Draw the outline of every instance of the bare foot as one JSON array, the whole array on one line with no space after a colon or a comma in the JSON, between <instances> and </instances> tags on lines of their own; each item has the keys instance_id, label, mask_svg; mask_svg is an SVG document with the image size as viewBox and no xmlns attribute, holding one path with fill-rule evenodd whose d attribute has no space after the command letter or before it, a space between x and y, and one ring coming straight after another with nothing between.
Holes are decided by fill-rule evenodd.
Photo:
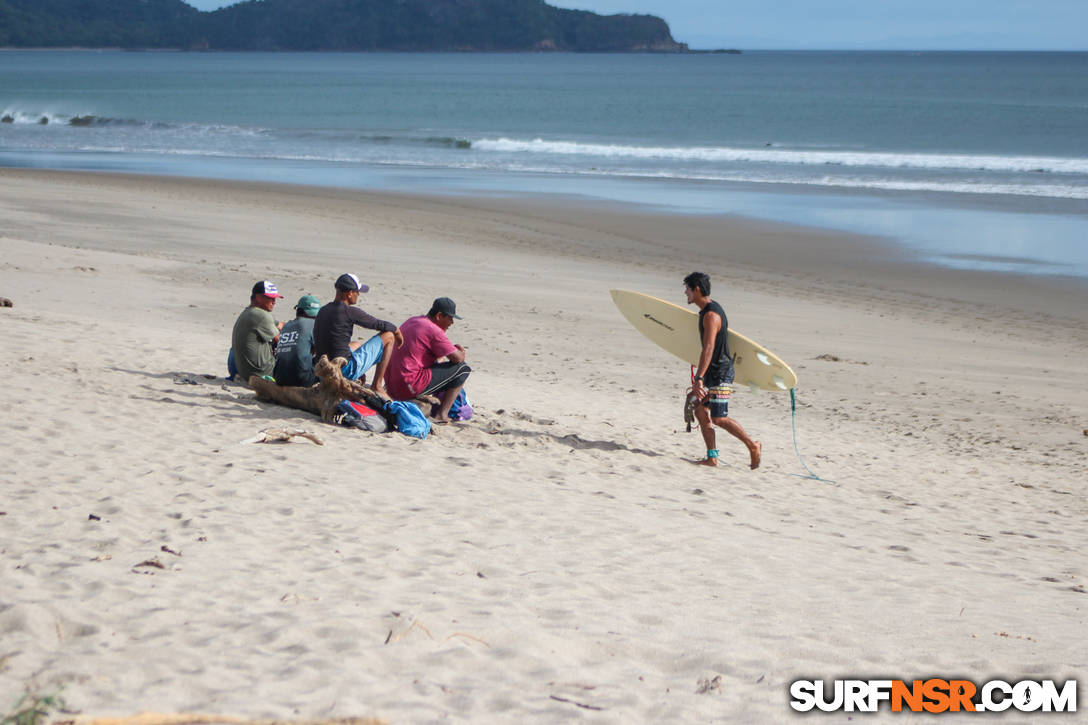
<instances>
[{"instance_id":1,"label":"bare foot","mask_svg":"<svg viewBox=\"0 0 1088 725\"><path fill-rule=\"evenodd\" d=\"M716 467L718 466L718 462L716 458L707 458L695 461L694 460L694 464L703 466Z\"/></svg>"},{"instance_id":2,"label":"bare foot","mask_svg":"<svg viewBox=\"0 0 1088 725\"><path fill-rule=\"evenodd\" d=\"M761 454L762 444L758 441L754 441L754 447L750 451L751 460L750 467L753 471L759 467L761 460Z\"/></svg>"},{"instance_id":3,"label":"bare foot","mask_svg":"<svg viewBox=\"0 0 1088 725\"><path fill-rule=\"evenodd\" d=\"M443 425L451 423L451 419L448 417L433 417L433 423L439 425Z\"/></svg>"}]
</instances>

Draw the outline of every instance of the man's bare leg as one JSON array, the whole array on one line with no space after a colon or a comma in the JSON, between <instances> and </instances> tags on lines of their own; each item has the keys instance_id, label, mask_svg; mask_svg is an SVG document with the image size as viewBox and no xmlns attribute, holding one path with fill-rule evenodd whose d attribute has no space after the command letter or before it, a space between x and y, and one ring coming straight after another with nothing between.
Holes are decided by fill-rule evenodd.
<instances>
[{"instance_id":1,"label":"man's bare leg","mask_svg":"<svg viewBox=\"0 0 1088 725\"><path fill-rule=\"evenodd\" d=\"M712 424L709 412L704 405L697 405L694 410L707 451L716 449L716 433ZM715 467L719 464L716 458L706 457L695 462L699 465Z\"/></svg>"},{"instance_id":2,"label":"man's bare leg","mask_svg":"<svg viewBox=\"0 0 1088 725\"><path fill-rule=\"evenodd\" d=\"M725 430L738 439L748 448L750 456L750 468L754 470L759 467L761 460L761 442L752 440L746 433L741 425L735 419L728 417L722 418L714 418L713 422L720 427Z\"/></svg>"},{"instance_id":3,"label":"man's bare leg","mask_svg":"<svg viewBox=\"0 0 1088 725\"><path fill-rule=\"evenodd\" d=\"M391 332L381 332L380 337L383 348L382 356L376 367L374 381L371 387L375 392L384 397L389 397L386 391L384 383L384 377L390 361L395 335Z\"/></svg>"},{"instance_id":4,"label":"man's bare leg","mask_svg":"<svg viewBox=\"0 0 1088 725\"><path fill-rule=\"evenodd\" d=\"M462 389L463 384L442 392L440 399L441 403L438 414L433 416L435 421L439 423L446 423L450 422L449 413L453 403Z\"/></svg>"}]
</instances>

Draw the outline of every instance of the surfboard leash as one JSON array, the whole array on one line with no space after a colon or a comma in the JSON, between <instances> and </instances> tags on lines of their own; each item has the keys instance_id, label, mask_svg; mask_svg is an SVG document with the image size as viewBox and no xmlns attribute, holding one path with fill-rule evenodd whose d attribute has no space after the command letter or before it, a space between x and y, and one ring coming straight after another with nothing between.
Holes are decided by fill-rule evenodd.
<instances>
[{"instance_id":1,"label":"surfboard leash","mask_svg":"<svg viewBox=\"0 0 1088 725\"><path fill-rule=\"evenodd\" d=\"M835 483L835 481L823 478L814 473L805 463L800 453L797 441L796 408L796 401L795 388L790 388L791 408L791 421L793 433L793 440L794 448L800 463L809 475L803 475L794 473L789 475L806 479L822 481L828 483Z\"/></svg>"}]
</instances>

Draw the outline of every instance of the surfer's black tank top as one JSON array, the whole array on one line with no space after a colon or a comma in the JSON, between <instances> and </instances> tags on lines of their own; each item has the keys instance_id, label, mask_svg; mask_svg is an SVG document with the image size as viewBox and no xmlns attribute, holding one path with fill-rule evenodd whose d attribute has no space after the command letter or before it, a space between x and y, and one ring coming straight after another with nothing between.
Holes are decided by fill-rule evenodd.
<instances>
[{"instance_id":1,"label":"surfer's black tank top","mask_svg":"<svg viewBox=\"0 0 1088 725\"><path fill-rule=\"evenodd\" d=\"M699 325L700 339L705 343L703 322L705 315L709 312L716 312L721 318L721 327L715 339L711 359L704 376L707 385L732 382L734 377L733 362L727 348L728 326L726 314L720 304L712 300L699 312Z\"/></svg>"}]
</instances>

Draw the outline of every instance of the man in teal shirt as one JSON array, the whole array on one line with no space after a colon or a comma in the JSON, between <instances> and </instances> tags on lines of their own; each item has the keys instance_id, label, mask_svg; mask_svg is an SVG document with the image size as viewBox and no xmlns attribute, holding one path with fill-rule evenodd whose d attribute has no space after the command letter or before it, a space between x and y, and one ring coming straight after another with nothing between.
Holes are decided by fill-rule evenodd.
<instances>
[{"instance_id":1,"label":"man in teal shirt","mask_svg":"<svg viewBox=\"0 0 1088 725\"><path fill-rule=\"evenodd\" d=\"M320 301L314 295L304 295L295 306L296 318L286 323L281 330L278 344L275 353L274 377L278 385L309 387L319 382L313 370L312 350L314 343L314 329L315 319L321 307Z\"/></svg>"}]
</instances>

